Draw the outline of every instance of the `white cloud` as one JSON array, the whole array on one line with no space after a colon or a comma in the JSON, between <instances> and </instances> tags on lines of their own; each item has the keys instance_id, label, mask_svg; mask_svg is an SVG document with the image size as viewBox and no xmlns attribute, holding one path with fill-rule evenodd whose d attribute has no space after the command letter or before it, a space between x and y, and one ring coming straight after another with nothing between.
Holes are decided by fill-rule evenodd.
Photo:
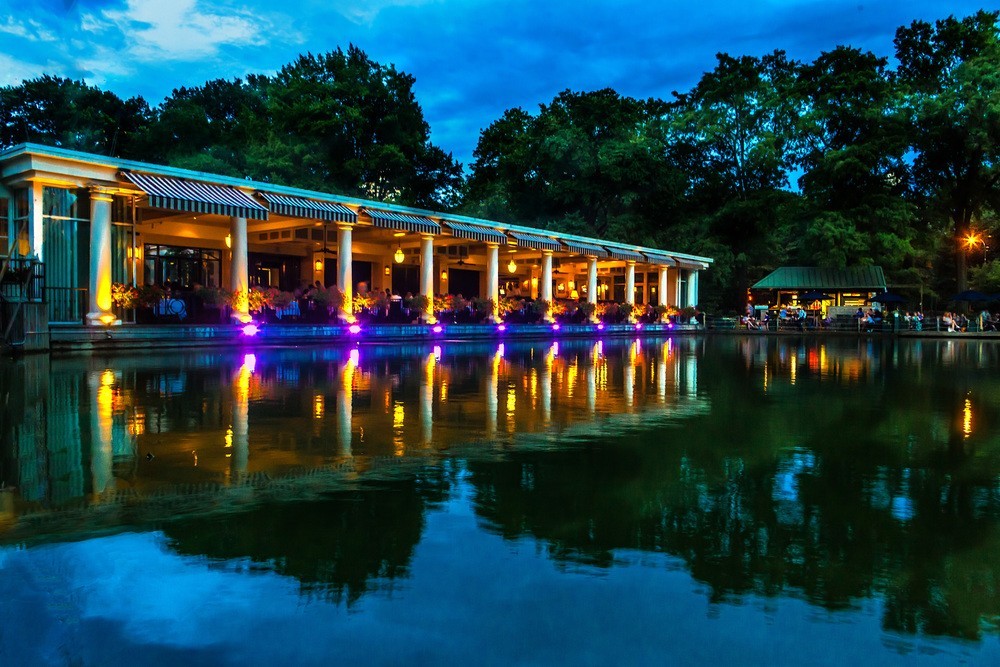
<instances>
[{"instance_id":1,"label":"white cloud","mask_svg":"<svg viewBox=\"0 0 1000 667\"><path fill-rule=\"evenodd\" d=\"M0 22L0 33L8 34L32 41L36 41L51 42L57 39L55 34L50 31L45 29L42 24L35 20L17 21L12 16L8 16L6 23Z\"/></svg>"},{"instance_id":2,"label":"white cloud","mask_svg":"<svg viewBox=\"0 0 1000 667\"><path fill-rule=\"evenodd\" d=\"M104 9L99 15L83 15L81 25L82 30L98 34L114 31L118 31L124 41L122 55L135 62L155 62L192 60L214 56L224 46L257 46L264 44L271 28L270 22L260 15L241 9L212 10L207 8L198 0L127 0L124 9Z\"/></svg>"},{"instance_id":3,"label":"white cloud","mask_svg":"<svg viewBox=\"0 0 1000 667\"><path fill-rule=\"evenodd\" d=\"M24 79L31 79L40 76L43 72L52 71L55 65L50 62L44 65L40 63L30 62L18 60L1 52L0 53L0 85L19 85Z\"/></svg>"},{"instance_id":4,"label":"white cloud","mask_svg":"<svg viewBox=\"0 0 1000 667\"><path fill-rule=\"evenodd\" d=\"M331 4L324 3L325 7L333 10L352 22L361 25L372 24L383 10L396 7L418 7L437 2L440 0L372 0L362 1L350 0L346 2L335 2Z\"/></svg>"}]
</instances>

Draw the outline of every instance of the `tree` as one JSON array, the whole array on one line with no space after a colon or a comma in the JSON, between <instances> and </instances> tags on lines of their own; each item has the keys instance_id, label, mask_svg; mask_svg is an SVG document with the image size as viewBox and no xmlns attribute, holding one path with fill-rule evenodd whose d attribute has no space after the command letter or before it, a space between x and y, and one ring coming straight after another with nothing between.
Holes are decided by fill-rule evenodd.
<instances>
[{"instance_id":1,"label":"tree","mask_svg":"<svg viewBox=\"0 0 1000 667\"><path fill-rule=\"evenodd\" d=\"M650 226L649 206L664 199L664 194L678 183L664 157L664 136L659 132L658 120L667 105L655 100L639 101L606 89L590 92L563 91L533 117L521 109L511 109L484 131L477 147L468 186L466 205L468 212L540 226L630 241L646 239L657 230Z\"/></svg>"},{"instance_id":2,"label":"tree","mask_svg":"<svg viewBox=\"0 0 1000 667\"><path fill-rule=\"evenodd\" d=\"M914 207L906 200L907 169L903 159L906 148L905 126L899 112L899 97L886 69L886 59L849 47L838 47L800 69L795 87L799 107L795 136L797 163L804 173L799 182L811 210L799 255L813 265L837 267L853 264L878 263L890 269L902 267L917 254L913 242Z\"/></svg>"},{"instance_id":3,"label":"tree","mask_svg":"<svg viewBox=\"0 0 1000 667\"><path fill-rule=\"evenodd\" d=\"M292 137L314 148L320 160L322 180L335 189L384 201L394 201L427 207L448 208L454 204L462 183L461 167L450 155L430 142L428 126L412 91L414 77L373 61L357 47L351 46L346 52L340 49L321 56L308 54L283 67L271 81L268 91L269 108L274 132L280 137Z\"/></svg>"},{"instance_id":4,"label":"tree","mask_svg":"<svg viewBox=\"0 0 1000 667\"><path fill-rule=\"evenodd\" d=\"M461 165L429 140L429 128L412 92L413 77L370 60L360 49L353 47L317 56L308 53L280 70L273 78L254 74L245 79L210 81L200 87L176 89L158 108L157 119L145 137L144 146L149 156L172 165L292 185L426 207L450 209L456 205L462 182Z\"/></svg>"},{"instance_id":5,"label":"tree","mask_svg":"<svg viewBox=\"0 0 1000 667\"><path fill-rule=\"evenodd\" d=\"M779 51L760 57L717 55L717 68L707 73L689 93L675 93L677 109L672 125L672 151L690 181L687 197L689 221L687 233L675 236L678 241L703 245L708 239L729 250L722 263L713 264L712 279L723 279L724 301L737 304L754 278L786 260L795 238L795 222L799 216L799 196L787 190L787 174L794 161L789 140L796 113L792 92L797 65Z\"/></svg>"},{"instance_id":6,"label":"tree","mask_svg":"<svg viewBox=\"0 0 1000 667\"><path fill-rule=\"evenodd\" d=\"M94 153L127 157L139 157L135 139L146 127L151 119L150 108L140 96L123 100L114 94L71 79L43 75L37 78L23 81L20 85L0 87L0 146L9 147L27 141Z\"/></svg>"},{"instance_id":7,"label":"tree","mask_svg":"<svg viewBox=\"0 0 1000 667\"><path fill-rule=\"evenodd\" d=\"M1000 202L1000 80L1000 37L997 12L981 11L962 20L950 17L933 24L917 21L896 31L895 46L899 65L895 76L907 95L906 109L909 126L910 149L914 152L912 175L915 195L931 209L946 219L954 240L957 292L967 289L967 258L961 240L972 231L986 208L997 209Z\"/></svg>"}]
</instances>

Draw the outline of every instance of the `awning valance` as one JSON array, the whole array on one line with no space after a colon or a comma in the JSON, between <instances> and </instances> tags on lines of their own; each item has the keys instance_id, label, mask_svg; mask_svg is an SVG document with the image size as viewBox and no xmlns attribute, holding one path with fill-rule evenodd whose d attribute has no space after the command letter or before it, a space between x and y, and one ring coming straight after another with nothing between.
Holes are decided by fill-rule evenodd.
<instances>
[{"instance_id":1,"label":"awning valance","mask_svg":"<svg viewBox=\"0 0 1000 667\"><path fill-rule=\"evenodd\" d=\"M271 212L280 215L334 222L356 223L358 215L351 209L338 203L318 201L299 197L274 194L262 191L258 194L267 202Z\"/></svg>"},{"instance_id":2,"label":"awning valance","mask_svg":"<svg viewBox=\"0 0 1000 667\"><path fill-rule=\"evenodd\" d=\"M557 240L547 237L528 233L511 231L510 236L514 238L518 246L528 247L538 250L562 251L563 247Z\"/></svg>"},{"instance_id":3,"label":"awning valance","mask_svg":"<svg viewBox=\"0 0 1000 667\"><path fill-rule=\"evenodd\" d=\"M643 254L650 263L658 265L671 267L677 265L677 262L669 256L665 254L648 251L643 251Z\"/></svg>"},{"instance_id":4,"label":"awning valance","mask_svg":"<svg viewBox=\"0 0 1000 667\"><path fill-rule=\"evenodd\" d=\"M124 171L122 177L135 185L148 195L149 206L154 207L196 213L213 214L264 220L268 219L268 210L249 195L234 187L211 184L183 179Z\"/></svg>"},{"instance_id":5,"label":"awning valance","mask_svg":"<svg viewBox=\"0 0 1000 667\"><path fill-rule=\"evenodd\" d=\"M429 234L438 234L442 231L439 224L427 217L366 208L364 212L370 216L375 227L387 229Z\"/></svg>"},{"instance_id":6,"label":"awning valance","mask_svg":"<svg viewBox=\"0 0 1000 667\"><path fill-rule=\"evenodd\" d=\"M451 231L454 237L504 245L508 243L507 237L501 232L497 230L482 226L445 220L445 224Z\"/></svg>"},{"instance_id":7,"label":"awning valance","mask_svg":"<svg viewBox=\"0 0 1000 667\"><path fill-rule=\"evenodd\" d=\"M623 261L643 262L647 261L644 255L638 252L630 250L608 246L607 248L611 257L615 259Z\"/></svg>"},{"instance_id":8,"label":"awning valance","mask_svg":"<svg viewBox=\"0 0 1000 667\"><path fill-rule=\"evenodd\" d=\"M585 256L608 257L608 252L604 247L593 244L578 241L562 240L562 242L570 252L575 252Z\"/></svg>"}]
</instances>

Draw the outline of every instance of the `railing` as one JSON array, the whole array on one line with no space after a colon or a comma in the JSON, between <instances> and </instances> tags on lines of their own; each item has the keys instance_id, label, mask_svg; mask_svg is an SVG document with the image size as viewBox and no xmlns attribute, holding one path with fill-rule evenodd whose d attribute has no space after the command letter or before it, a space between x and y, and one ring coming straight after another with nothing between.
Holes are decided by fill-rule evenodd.
<instances>
[{"instance_id":1,"label":"railing","mask_svg":"<svg viewBox=\"0 0 1000 667\"><path fill-rule=\"evenodd\" d=\"M42 302L45 284L45 265L33 258L2 258L0 262L0 293L6 301L11 303L22 302Z\"/></svg>"},{"instance_id":2,"label":"railing","mask_svg":"<svg viewBox=\"0 0 1000 667\"><path fill-rule=\"evenodd\" d=\"M84 324L89 301L87 288L48 287L45 291L49 320L50 324Z\"/></svg>"}]
</instances>

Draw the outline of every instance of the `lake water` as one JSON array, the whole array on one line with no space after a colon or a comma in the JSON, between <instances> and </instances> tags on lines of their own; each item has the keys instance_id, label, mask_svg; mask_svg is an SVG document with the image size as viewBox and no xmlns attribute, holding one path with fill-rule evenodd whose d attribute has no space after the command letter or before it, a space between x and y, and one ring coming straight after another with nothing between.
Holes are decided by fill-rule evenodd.
<instances>
[{"instance_id":1,"label":"lake water","mask_svg":"<svg viewBox=\"0 0 1000 667\"><path fill-rule=\"evenodd\" d=\"M684 336L661 339L204 351L0 361L0 665L67 664L512 664L1000 664L1000 345L992 342Z\"/></svg>"}]
</instances>

